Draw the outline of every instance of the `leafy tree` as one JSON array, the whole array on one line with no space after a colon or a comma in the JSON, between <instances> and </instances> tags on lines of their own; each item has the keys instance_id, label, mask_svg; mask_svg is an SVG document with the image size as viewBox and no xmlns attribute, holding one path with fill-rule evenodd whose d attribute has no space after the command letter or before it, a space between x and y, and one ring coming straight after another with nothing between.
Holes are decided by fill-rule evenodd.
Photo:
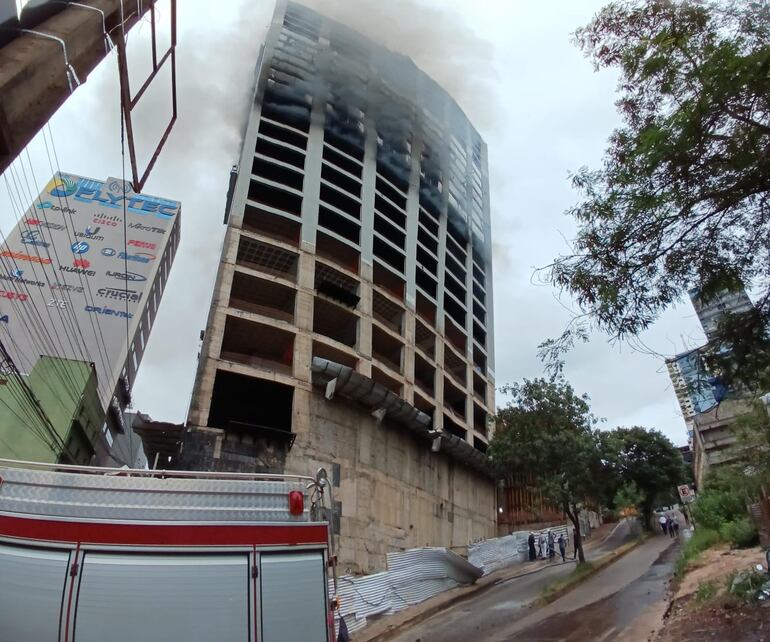
<instances>
[{"instance_id":1,"label":"leafy tree","mask_svg":"<svg viewBox=\"0 0 770 642\"><path fill-rule=\"evenodd\" d=\"M562 380L535 379L505 387L501 390L512 397L508 405L498 411L498 428L490 444L488 452L501 475L523 474L532 478L544 495L563 510L576 529L579 559L581 563L585 561L578 517L579 507L587 498L596 496L601 465L594 427L597 421L590 411L587 395L578 396L569 384Z\"/></svg>"},{"instance_id":2,"label":"leafy tree","mask_svg":"<svg viewBox=\"0 0 770 642\"><path fill-rule=\"evenodd\" d=\"M575 42L597 69L612 68L619 72L617 106L624 123L612 133L601 169L582 168L571 178L582 200L569 211L579 225L571 254L559 258L545 270L556 287L574 296L582 311L559 339L544 342L541 354L558 369L560 355L576 341L585 340L591 327L597 327L618 339L632 337L649 326L669 304L683 298L692 287L706 300L720 290L756 286L763 290L756 314L726 322L724 341L730 346L750 344L761 349L760 357L749 345L741 352L746 362L736 372L751 376L745 366L766 369L770 350L766 329L770 312L770 111L770 3L764 0L635 0L608 4L588 25L575 31Z\"/></svg>"},{"instance_id":3,"label":"leafy tree","mask_svg":"<svg viewBox=\"0 0 770 642\"><path fill-rule=\"evenodd\" d=\"M638 493L637 507L640 511L644 528L649 528L654 507L657 503L673 499L676 494L676 487L685 476L684 465L680 451L660 432L639 427L618 428L602 436L602 444L603 458L615 473L616 477L626 486L631 485Z\"/></svg>"}]
</instances>

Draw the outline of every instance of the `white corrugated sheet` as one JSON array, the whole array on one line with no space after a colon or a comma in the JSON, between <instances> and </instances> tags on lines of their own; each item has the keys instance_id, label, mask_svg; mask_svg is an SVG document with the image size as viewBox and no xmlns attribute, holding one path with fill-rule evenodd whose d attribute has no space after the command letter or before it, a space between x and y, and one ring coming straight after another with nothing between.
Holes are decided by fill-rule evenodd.
<instances>
[{"instance_id":1,"label":"white corrugated sheet","mask_svg":"<svg viewBox=\"0 0 770 642\"><path fill-rule=\"evenodd\" d=\"M482 575L482 570L461 557L444 548L422 548L387 554L388 571L361 577L343 576L338 579L338 592L340 599L340 613L345 620L349 631L355 631L365 626L369 617L394 613L426 600L442 592L461 585L472 583Z\"/></svg>"},{"instance_id":2,"label":"white corrugated sheet","mask_svg":"<svg viewBox=\"0 0 770 642\"><path fill-rule=\"evenodd\" d=\"M530 531L518 531L506 536L490 539L469 545L468 550L468 561L483 570L484 575L509 566L528 561L528 538ZM571 544L569 537L570 530L567 525L563 525L549 528L554 536L556 553L558 556L558 535L563 534L568 543L568 549ZM540 531L534 531L536 538L540 538L541 533L546 533L548 529Z\"/></svg>"}]
</instances>

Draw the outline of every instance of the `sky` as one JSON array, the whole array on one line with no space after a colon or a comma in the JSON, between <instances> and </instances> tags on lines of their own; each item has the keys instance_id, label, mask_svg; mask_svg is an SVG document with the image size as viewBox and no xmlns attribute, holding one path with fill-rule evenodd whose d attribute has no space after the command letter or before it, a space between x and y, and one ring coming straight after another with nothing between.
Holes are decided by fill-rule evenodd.
<instances>
[{"instance_id":1,"label":"sky","mask_svg":"<svg viewBox=\"0 0 770 642\"><path fill-rule=\"evenodd\" d=\"M307 0L307 4L342 21L396 51L408 55L456 99L488 144L492 220L496 382L498 386L544 375L536 346L562 332L575 308L573 302L539 280L534 272L568 250L576 226L564 212L578 200L568 176L582 166L599 167L610 133L620 123L614 106L616 77L611 71L598 73L570 41L570 33L587 22L606 3L600 0L503 0ZM200 347L199 332L205 328L224 233L223 216L230 167L238 161L241 133L245 124L257 55L273 10L273 0L225 1L186 0L179 2L177 61L179 118L143 192L182 201L182 240L134 388L134 408L162 421L183 422L186 418ZM662 359L705 341L690 301L685 301L665 313L634 345L613 343L599 333L567 355L564 375L579 393L588 393L594 414L603 419L602 428L637 425L659 429L677 444L686 444L685 427ZM54 115L44 135L39 134L12 167L17 177L24 171L39 192L53 173L44 144L53 139L61 171L101 179L122 174L117 56L113 51ZM162 72L134 114L139 156L146 162L170 115L170 78ZM149 23L136 26L128 37L132 85L138 88L149 67ZM0 231L6 235L15 223L5 182L0 180ZM161 50L168 41L168 1L159 1L158 20Z\"/></svg>"}]
</instances>

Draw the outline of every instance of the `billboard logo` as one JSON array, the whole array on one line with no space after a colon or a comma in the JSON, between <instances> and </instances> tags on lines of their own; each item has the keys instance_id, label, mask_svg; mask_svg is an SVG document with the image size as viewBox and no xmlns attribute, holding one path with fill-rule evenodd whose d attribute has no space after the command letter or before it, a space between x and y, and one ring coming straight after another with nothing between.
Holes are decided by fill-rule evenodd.
<instances>
[{"instance_id":1,"label":"billboard logo","mask_svg":"<svg viewBox=\"0 0 770 642\"><path fill-rule=\"evenodd\" d=\"M132 191L131 187L129 183L116 180L112 180L108 185L108 190L112 192L117 193L127 194Z\"/></svg>"},{"instance_id":2,"label":"billboard logo","mask_svg":"<svg viewBox=\"0 0 770 642\"><path fill-rule=\"evenodd\" d=\"M162 228L154 227L150 226L146 226L140 223L130 223L128 227L132 229L162 234L165 234L165 230Z\"/></svg>"},{"instance_id":3,"label":"billboard logo","mask_svg":"<svg viewBox=\"0 0 770 642\"><path fill-rule=\"evenodd\" d=\"M115 256L116 252L117 251L112 248L104 248L101 250L101 254L108 257L112 257Z\"/></svg>"},{"instance_id":4,"label":"billboard logo","mask_svg":"<svg viewBox=\"0 0 770 642\"><path fill-rule=\"evenodd\" d=\"M0 290L0 298L5 298L11 300L17 300L21 302L25 301L29 298L27 294L19 293L14 291Z\"/></svg>"},{"instance_id":5,"label":"billboard logo","mask_svg":"<svg viewBox=\"0 0 770 642\"><path fill-rule=\"evenodd\" d=\"M133 314L118 310L114 310L110 308L106 307L106 308L88 305L84 307L86 312L95 313L102 315L113 316L130 319L133 318Z\"/></svg>"},{"instance_id":6,"label":"billboard logo","mask_svg":"<svg viewBox=\"0 0 770 642\"><path fill-rule=\"evenodd\" d=\"M56 230L65 230L66 226L61 224L45 222L35 218L29 218L24 221L28 225L33 225L38 226L49 229Z\"/></svg>"},{"instance_id":7,"label":"billboard logo","mask_svg":"<svg viewBox=\"0 0 770 642\"><path fill-rule=\"evenodd\" d=\"M114 216L98 215L93 218L93 222L97 224L112 227L117 227L122 219L118 216Z\"/></svg>"},{"instance_id":8,"label":"billboard logo","mask_svg":"<svg viewBox=\"0 0 770 642\"><path fill-rule=\"evenodd\" d=\"M46 188L49 194L56 197L67 197L73 195L77 190L80 181L71 177L62 175L53 178L49 183Z\"/></svg>"},{"instance_id":9,"label":"billboard logo","mask_svg":"<svg viewBox=\"0 0 770 642\"><path fill-rule=\"evenodd\" d=\"M106 275L120 280L138 282L146 281L146 277L135 273L129 272L121 272L111 271L107 270Z\"/></svg>"},{"instance_id":10,"label":"billboard logo","mask_svg":"<svg viewBox=\"0 0 770 642\"><path fill-rule=\"evenodd\" d=\"M40 287L44 286L44 282L30 280L22 278L23 270L17 269L10 272L10 276L6 275L0 274L0 280L5 281L9 281L15 283L22 283L27 285Z\"/></svg>"},{"instance_id":11,"label":"billboard logo","mask_svg":"<svg viewBox=\"0 0 770 642\"><path fill-rule=\"evenodd\" d=\"M80 259L74 259L73 261L73 265L74 267L86 269L90 267L90 261L87 261L89 260L82 258L78 258Z\"/></svg>"},{"instance_id":12,"label":"billboard logo","mask_svg":"<svg viewBox=\"0 0 770 642\"><path fill-rule=\"evenodd\" d=\"M83 286L74 286L64 283L57 282L50 285L50 289L53 291L57 290L62 291L70 291L74 292L83 293L84 291Z\"/></svg>"},{"instance_id":13,"label":"billboard logo","mask_svg":"<svg viewBox=\"0 0 770 642\"><path fill-rule=\"evenodd\" d=\"M42 239L42 233L37 230L25 230L27 231L22 231L21 236L22 243L35 246L46 248L51 245L43 240Z\"/></svg>"},{"instance_id":14,"label":"billboard logo","mask_svg":"<svg viewBox=\"0 0 770 642\"><path fill-rule=\"evenodd\" d=\"M133 303L137 303L142 300L143 292L132 290L116 288L107 287L97 289L97 295L101 297L114 300L125 301Z\"/></svg>"},{"instance_id":15,"label":"billboard logo","mask_svg":"<svg viewBox=\"0 0 770 642\"><path fill-rule=\"evenodd\" d=\"M136 240L129 240L127 245L147 249L152 250L156 250L156 244L148 242Z\"/></svg>"},{"instance_id":16,"label":"billboard logo","mask_svg":"<svg viewBox=\"0 0 770 642\"><path fill-rule=\"evenodd\" d=\"M75 236L79 238L86 238L90 240L103 241L104 237L97 234L101 228L100 226L95 227L87 226L83 232L76 232Z\"/></svg>"},{"instance_id":17,"label":"billboard logo","mask_svg":"<svg viewBox=\"0 0 770 642\"><path fill-rule=\"evenodd\" d=\"M71 244L71 251L75 254L83 254L88 252L90 248L89 244L83 241L79 241Z\"/></svg>"},{"instance_id":18,"label":"billboard logo","mask_svg":"<svg viewBox=\"0 0 770 642\"><path fill-rule=\"evenodd\" d=\"M23 253L11 251L5 250L7 251L0 252L0 257L5 257L32 262L33 263L38 263L47 265L52 263L51 258L43 258L35 256L31 256Z\"/></svg>"},{"instance_id":19,"label":"billboard logo","mask_svg":"<svg viewBox=\"0 0 770 642\"><path fill-rule=\"evenodd\" d=\"M83 275L91 277L95 276L95 271L87 269L82 267L68 266L59 266L60 271Z\"/></svg>"},{"instance_id":20,"label":"billboard logo","mask_svg":"<svg viewBox=\"0 0 770 642\"><path fill-rule=\"evenodd\" d=\"M53 211L59 211L63 213L68 213L74 215L77 210L66 207L62 207L54 205L51 201L40 201L36 207L41 210L50 209Z\"/></svg>"},{"instance_id":21,"label":"billboard logo","mask_svg":"<svg viewBox=\"0 0 770 642\"><path fill-rule=\"evenodd\" d=\"M121 251L117 258L129 261L133 261L146 264L155 259L156 258L154 255L142 252L138 252L134 254L127 254Z\"/></svg>"}]
</instances>

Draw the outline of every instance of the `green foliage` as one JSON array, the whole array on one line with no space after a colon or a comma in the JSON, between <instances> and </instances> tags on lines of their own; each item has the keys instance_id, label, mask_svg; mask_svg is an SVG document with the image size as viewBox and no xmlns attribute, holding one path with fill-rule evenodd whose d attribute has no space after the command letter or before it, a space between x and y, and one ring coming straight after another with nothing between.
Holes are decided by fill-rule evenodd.
<instances>
[{"instance_id":1,"label":"green foliage","mask_svg":"<svg viewBox=\"0 0 770 642\"><path fill-rule=\"evenodd\" d=\"M641 513L643 526L649 529L654 506L658 503L666 503L684 477L685 473L681 454L671 441L660 432L639 427L619 428L601 435L600 439L603 461L612 474L605 477L615 479L626 487L632 487L637 493L635 504Z\"/></svg>"},{"instance_id":2,"label":"green foliage","mask_svg":"<svg viewBox=\"0 0 770 642\"><path fill-rule=\"evenodd\" d=\"M744 541L747 530L741 526L726 526L738 523L747 517L747 503L756 492L758 485L757 479L746 473L744 466L725 466L711 470L705 480L704 485L692 507L693 516L698 524L723 533L725 539L739 546L738 541Z\"/></svg>"},{"instance_id":3,"label":"green foliage","mask_svg":"<svg viewBox=\"0 0 770 642\"><path fill-rule=\"evenodd\" d=\"M668 305L684 297L693 286L706 295L722 289L759 285L769 295L770 269L765 250L770 241L770 3L741 0L634 0L609 3L588 25L575 32L575 43L599 70L611 68L619 72L617 105L624 123L612 133L601 169L580 169L571 179L582 200L568 212L579 227L571 254L557 258L546 270L555 286L571 295L583 309L583 321L571 324L563 336L541 345L542 354L552 359L558 371L560 349L586 337L589 323L620 339L637 334L649 326ZM770 297L762 296L756 318L744 318L731 333L725 330L725 344L741 339L742 371L767 368L770 341L763 329L770 314Z\"/></svg>"},{"instance_id":4,"label":"green foliage","mask_svg":"<svg viewBox=\"0 0 770 642\"><path fill-rule=\"evenodd\" d=\"M696 560L700 553L714 546L720 542L720 536L718 532L714 530L699 526L694 532L692 536L684 545L681 555L675 564L675 576L681 578L689 566Z\"/></svg>"},{"instance_id":5,"label":"green foliage","mask_svg":"<svg viewBox=\"0 0 770 642\"><path fill-rule=\"evenodd\" d=\"M634 482L630 482L620 487L613 498L614 506L619 509L623 509L633 507L639 507L642 501L642 496Z\"/></svg>"},{"instance_id":6,"label":"green foliage","mask_svg":"<svg viewBox=\"0 0 770 642\"><path fill-rule=\"evenodd\" d=\"M511 478L516 473L532 479L551 501L562 508L578 530L577 516L578 504L597 494L601 467L596 433L592 430L597 421L590 411L587 397L577 395L569 384L561 379L550 380L536 379L505 387L501 390L512 398L507 406L498 411L498 428L489 446L488 453L500 475ZM580 549L579 554L582 563L583 555Z\"/></svg>"},{"instance_id":7,"label":"green foliage","mask_svg":"<svg viewBox=\"0 0 770 642\"><path fill-rule=\"evenodd\" d=\"M696 590L696 602L702 603L710 600L715 597L719 590L717 585L714 581L699 582L699 584Z\"/></svg>"},{"instance_id":8,"label":"green foliage","mask_svg":"<svg viewBox=\"0 0 770 642\"><path fill-rule=\"evenodd\" d=\"M750 568L745 570L734 572L729 575L726 582L726 587L729 593L737 597L744 602L751 602L755 600L756 593L764 584L767 580L767 576L763 573L759 573Z\"/></svg>"},{"instance_id":9,"label":"green foliage","mask_svg":"<svg viewBox=\"0 0 770 642\"><path fill-rule=\"evenodd\" d=\"M754 546L758 541L758 531L753 521L748 517L743 517L733 521L725 522L721 525L719 530L720 536L723 540L730 542L733 547L744 548Z\"/></svg>"}]
</instances>

